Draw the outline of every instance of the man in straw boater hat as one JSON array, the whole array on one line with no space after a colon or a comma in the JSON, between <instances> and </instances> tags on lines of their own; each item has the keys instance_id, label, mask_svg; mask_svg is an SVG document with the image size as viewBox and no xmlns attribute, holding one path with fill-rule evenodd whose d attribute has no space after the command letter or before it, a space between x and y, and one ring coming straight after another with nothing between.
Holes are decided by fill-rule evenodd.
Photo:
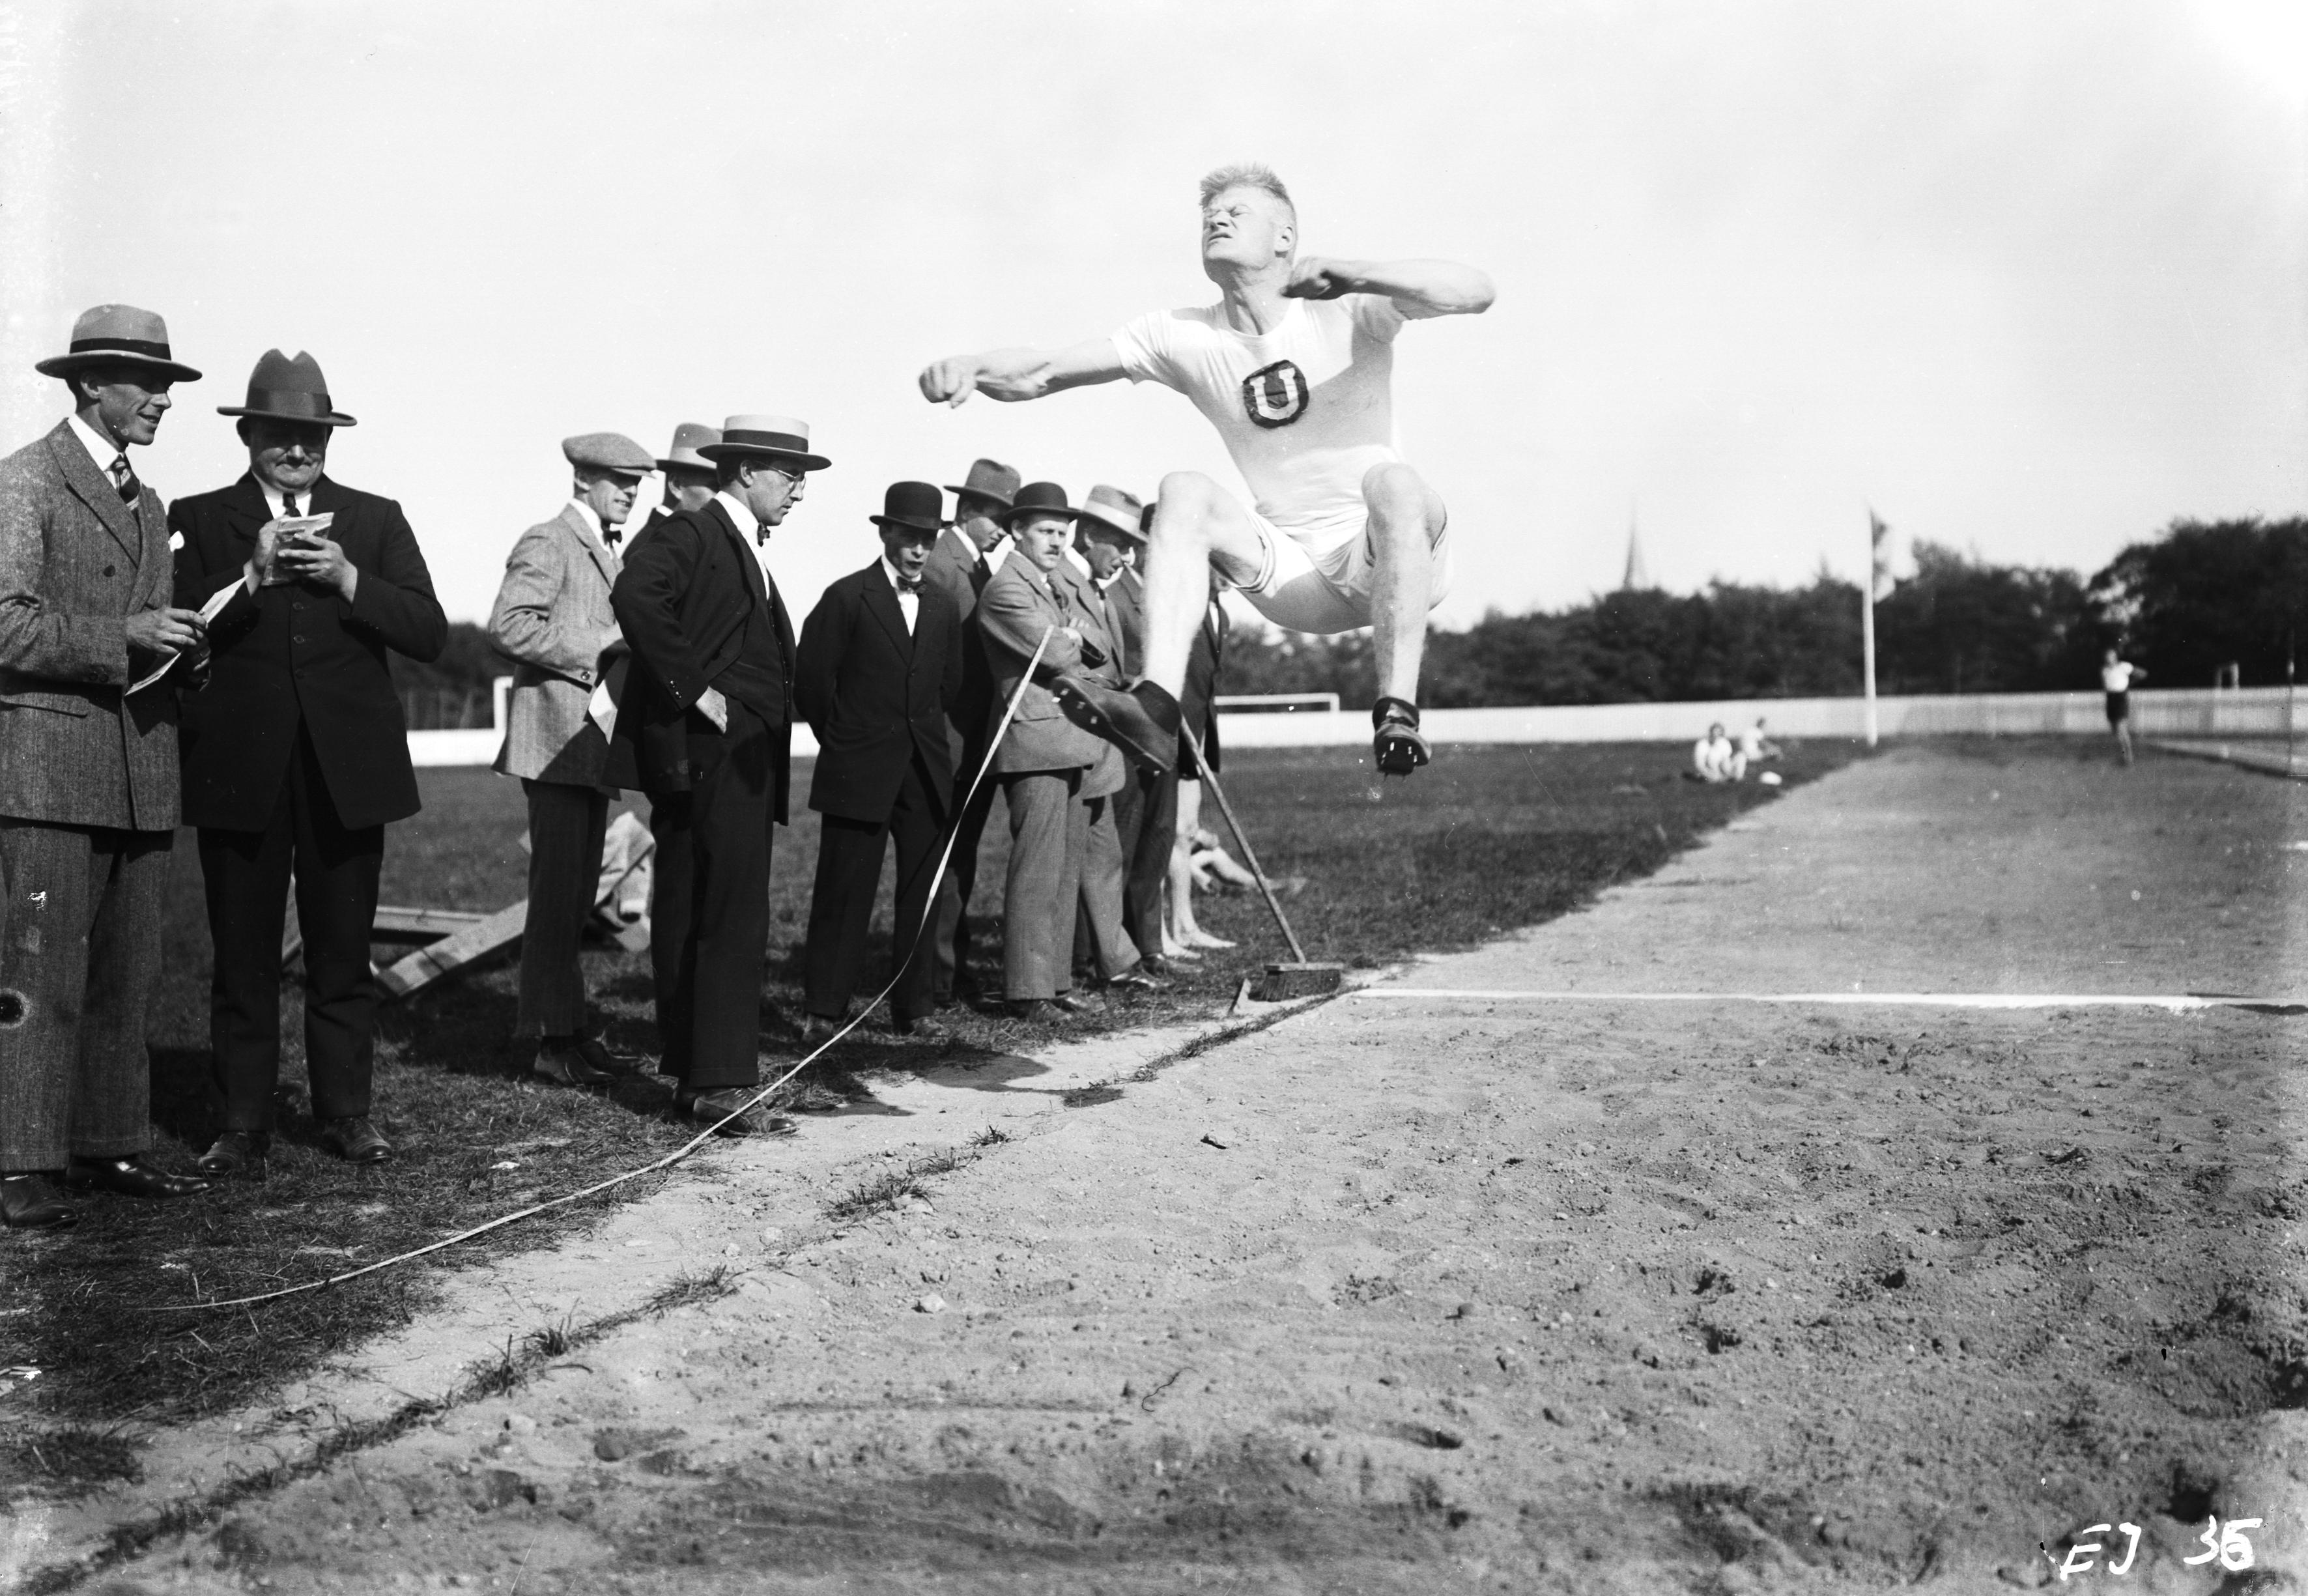
<instances>
[{"instance_id":1,"label":"man in straw boater hat","mask_svg":"<svg viewBox=\"0 0 2308 1596\"><path fill-rule=\"evenodd\" d=\"M979 786L974 801L963 802L985 760L994 707L993 679L975 620L977 600L993 574L991 556L1008 533L1002 521L1021 485L1020 472L1003 462L983 458L972 462L962 484L950 487L956 498L952 522L933 546L925 570L925 582L945 593L955 608L962 634L964 682L950 714L950 740L954 774L953 812L957 816L952 858L940 893L934 932L933 996L939 1006L982 996L982 983L972 960L972 927L967 910L977 881L978 852L996 786L991 780Z\"/></svg>"},{"instance_id":2,"label":"man in straw boater hat","mask_svg":"<svg viewBox=\"0 0 2308 1596\"><path fill-rule=\"evenodd\" d=\"M866 935L888 843L895 841L896 871L891 1024L896 1032L944 1040L948 1034L933 1018L933 953L922 933L931 906L929 893L952 799L953 777L947 715L964 681L961 630L951 600L925 580L924 566L943 527L943 492L933 483L899 482L887 488L883 513L873 517L882 550L871 565L831 582L805 623L798 649L796 700L820 743L808 803L823 816L805 955L805 1043L840 1027L861 978Z\"/></svg>"},{"instance_id":3,"label":"man in straw boater hat","mask_svg":"<svg viewBox=\"0 0 2308 1596\"><path fill-rule=\"evenodd\" d=\"M243 406L224 406L248 452L249 470L229 487L176 501L168 522L177 537L176 596L185 606L218 604L209 625L214 663L207 687L186 696L181 736L185 821L196 827L212 945L211 1030L215 1095L222 1105L221 1130L200 1164L217 1177L263 1179L277 1108L283 924L292 879L303 942L306 1067L322 1146L356 1165L386 1162L393 1148L373 1120L374 1031L377 993L369 958L386 826L421 808L387 651L428 663L444 650L448 625L415 536L397 502L343 486L323 472L335 433L356 420L336 410L316 360L269 349L254 365Z\"/></svg>"},{"instance_id":4,"label":"man in straw boater hat","mask_svg":"<svg viewBox=\"0 0 2308 1596\"><path fill-rule=\"evenodd\" d=\"M515 663L504 742L494 768L521 779L527 804L530 852L516 1035L538 1038L532 1074L562 1084L591 1085L608 1082L617 1070L590 1026L579 945L599 889L609 799L608 738L589 711L592 695L621 637L609 594L621 564L617 546L642 479L657 463L644 447L624 435L604 432L570 436L560 446L573 473L572 496L554 518L527 529L512 549L488 623L490 641Z\"/></svg>"},{"instance_id":5,"label":"man in straw boater hat","mask_svg":"<svg viewBox=\"0 0 2308 1596\"><path fill-rule=\"evenodd\" d=\"M678 511L699 509L712 499L717 487L714 464L697 452L701 446L719 441L720 431L698 422L677 423L667 454L652 462L664 479L661 504L653 508L642 527L632 535L635 542L659 521Z\"/></svg>"},{"instance_id":6,"label":"man in straw boater hat","mask_svg":"<svg viewBox=\"0 0 2308 1596\"><path fill-rule=\"evenodd\" d=\"M759 1083L758 1051L773 825L786 821L796 646L788 616L760 552L803 491L805 474L831 462L810 450L807 425L781 416L731 416L719 440L698 450L716 465L717 493L706 505L658 520L627 556L611 601L633 659L615 731L631 741L639 785L651 796L656 858L651 949L663 1072L676 1079L677 1102L697 1120L716 1125L737 1111ZM791 1121L752 1113L722 1126L723 1134L793 1131Z\"/></svg>"},{"instance_id":7,"label":"man in straw boater hat","mask_svg":"<svg viewBox=\"0 0 2308 1596\"><path fill-rule=\"evenodd\" d=\"M38 371L64 380L72 412L43 437L0 461L0 1220L11 1228L53 1229L75 1223L79 1210L58 1183L159 1199L196 1194L208 1183L152 1166L144 1015L158 971L168 855L179 814L176 683L198 663L203 633L198 613L171 606L166 508L128 464L127 449L151 443L176 382L198 380L201 373L173 359L161 317L127 306L102 305L78 318L67 353L38 362ZM151 684L138 686L172 659L186 662Z\"/></svg>"},{"instance_id":8,"label":"man in straw boater hat","mask_svg":"<svg viewBox=\"0 0 2308 1596\"><path fill-rule=\"evenodd\" d=\"M1166 768L1176 759L1180 693L1212 570L1279 627L1324 634L1373 625L1380 694L1374 708L1375 763L1383 772L1403 775L1428 760L1416 700L1427 613L1446 593L1450 567L1442 500L1397 451L1391 391L1393 341L1406 320L1485 311L1494 293L1484 272L1444 261L1298 258L1296 210L1282 182L1264 166L1241 165L1215 170L1201 182L1202 269L1221 291L1216 305L1143 315L1111 335L1059 349L1007 349L939 360L919 374L919 389L929 401L957 405L975 391L1012 401L1120 378L1158 382L1184 393L1218 429L1257 501L1248 508L1203 474L1173 471L1161 484L1146 567L1147 660L1138 683L1125 694L1063 672L1051 680L1071 714L1146 763Z\"/></svg>"}]
</instances>

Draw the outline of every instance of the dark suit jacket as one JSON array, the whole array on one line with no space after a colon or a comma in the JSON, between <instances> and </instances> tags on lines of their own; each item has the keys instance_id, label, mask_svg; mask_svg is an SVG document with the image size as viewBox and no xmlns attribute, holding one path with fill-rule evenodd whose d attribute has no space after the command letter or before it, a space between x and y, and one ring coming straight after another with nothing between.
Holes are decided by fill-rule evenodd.
<instances>
[{"instance_id":1,"label":"dark suit jacket","mask_svg":"<svg viewBox=\"0 0 2308 1596\"><path fill-rule=\"evenodd\" d=\"M243 572L271 511L253 475L228 487L177 500L168 521L181 540L175 565L176 603L197 609L223 587L244 584L209 625L213 664L207 686L183 700L184 820L195 826L245 831L263 830L274 814L301 722L308 730L332 801L344 825L357 829L405 818L420 808L400 698L387 666L387 648L429 663L444 651L448 626L414 536L397 503L319 478L311 492L308 513L333 513L330 532L358 572L353 602L302 582L246 591Z\"/></svg>"},{"instance_id":2,"label":"dark suit jacket","mask_svg":"<svg viewBox=\"0 0 2308 1596\"><path fill-rule=\"evenodd\" d=\"M122 689L158 661L125 644L125 621L135 613L168 607L170 583L165 505L148 487L133 506L125 504L67 422L0 462L0 815L58 824L170 833L178 823L177 681L182 669L130 697Z\"/></svg>"},{"instance_id":3,"label":"dark suit jacket","mask_svg":"<svg viewBox=\"0 0 2308 1596\"><path fill-rule=\"evenodd\" d=\"M1125 681L1134 680L1144 669L1145 654L1142 585L1135 571L1126 568L1121 570L1102 595L1113 616L1114 625L1108 627L1117 649L1116 663ZM1095 607L1101 596L1094 581L1086 581L1083 585L1087 597Z\"/></svg>"},{"instance_id":4,"label":"dark suit jacket","mask_svg":"<svg viewBox=\"0 0 2308 1596\"><path fill-rule=\"evenodd\" d=\"M745 703L771 729L773 817L781 824L788 818L794 636L787 612L734 522L718 501L698 510L679 512L650 522L631 548L611 592L611 605L633 658L615 729L624 757L614 750L605 781L661 795L690 791L720 735L693 704L709 686Z\"/></svg>"},{"instance_id":5,"label":"dark suit jacket","mask_svg":"<svg viewBox=\"0 0 2308 1596\"><path fill-rule=\"evenodd\" d=\"M909 635L896 595L879 559L873 565L831 583L804 625L798 651L795 701L820 742L809 802L819 812L873 824L887 821L914 752L920 754L941 812L949 801L952 778L946 715L960 691L962 674L961 627L945 594L923 582L914 631Z\"/></svg>"},{"instance_id":6,"label":"dark suit jacket","mask_svg":"<svg viewBox=\"0 0 2308 1596\"><path fill-rule=\"evenodd\" d=\"M956 529L947 529L933 547L925 569L925 583L943 592L955 609L961 634L963 681L950 717L952 754L965 780L976 772L995 699L995 683L976 617L978 600L994 571L988 561L973 554L968 536Z\"/></svg>"}]
</instances>

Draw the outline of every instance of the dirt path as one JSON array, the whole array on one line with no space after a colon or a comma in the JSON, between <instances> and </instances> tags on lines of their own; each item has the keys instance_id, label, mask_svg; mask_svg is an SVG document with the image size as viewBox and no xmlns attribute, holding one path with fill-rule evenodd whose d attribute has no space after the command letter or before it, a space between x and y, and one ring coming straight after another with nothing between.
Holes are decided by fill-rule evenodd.
<instances>
[{"instance_id":1,"label":"dirt path","mask_svg":"<svg viewBox=\"0 0 2308 1596\"><path fill-rule=\"evenodd\" d=\"M717 1197L628 1221L643 1242L741 1265L734 1291L616 1329L518 1386L350 1458L112 1574L104 1590L925 1591L1721 1591L2045 1585L2073 1531L2123 1519L2144 1527L2136 1566L2095 1588L2211 1591L2217 1573L2182 1566L2205 1515L2257 1517L2261 1563L2298 1569L2308 1538L2297 1409L2308 1389L2308 1303L2300 1288L2299 1016L2064 1009L2020 1014L1346 998L1109 1091L1039 1096L981 1156L882 1212L764 1237L755 1199L779 1178L731 1162ZM2159 757L2130 771L2041 756L2007 763L1910 749L1827 778L1585 913L1405 977L1418 986L1662 990L2286 991L2303 987L2304 789L2227 767ZM828 1170L779 1195L822 1203L838 1183Z\"/></svg>"}]
</instances>

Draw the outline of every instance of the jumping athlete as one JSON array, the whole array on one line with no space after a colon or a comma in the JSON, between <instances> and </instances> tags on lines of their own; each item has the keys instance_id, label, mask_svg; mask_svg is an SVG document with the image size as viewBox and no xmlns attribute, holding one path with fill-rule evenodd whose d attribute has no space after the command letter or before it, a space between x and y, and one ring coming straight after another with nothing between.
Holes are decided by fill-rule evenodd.
<instances>
[{"instance_id":1,"label":"jumping athlete","mask_svg":"<svg viewBox=\"0 0 2308 1596\"><path fill-rule=\"evenodd\" d=\"M1250 509L1202 473L1175 471L1162 480L1147 555L1144 674L1126 692L1061 672L1048 683L1071 717L1160 769L1178 760L1178 699L1212 571L1281 628L1325 634L1373 625L1381 694L1373 710L1378 768L1403 775L1429 760L1416 699L1427 612L1447 593L1450 565L1443 501L1396 450L1391 391L1393 340L1405 321L1486 310L1494 293L1482 272L1446 262L1298 258L1296 210L1280 179L1262 165L1214 171L1201 183L1202 267L1222 296L1216 305L1144 315L1113 334L1057 350L1007 349L939 360L919 375L926 399L956 406L975 391L1008 402L1120 378L1157 381L1184 393L1218 429L1258 502Z\"/></svg>"}]
</instances>

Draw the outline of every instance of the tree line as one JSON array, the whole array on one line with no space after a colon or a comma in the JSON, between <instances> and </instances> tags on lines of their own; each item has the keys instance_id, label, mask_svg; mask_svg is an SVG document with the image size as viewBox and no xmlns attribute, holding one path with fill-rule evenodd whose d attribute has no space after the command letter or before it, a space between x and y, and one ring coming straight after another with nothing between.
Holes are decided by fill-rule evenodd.
<instances>
[{"instance_id":1,"label":"tree line","mask_svg":"<svg viewBox=\"0 0 2308 1596\"><path fill-rule=\"evenodd\" d=\"M2231 664L2246 686L2282 684L2287 660L2308 631L2308 519L2176 521L2156 538L2129 546L2088 582L2071 570L2002 565L1927 541L1914 546L1915 570L1877 601L1878 690L1888 694L2093 690L2103 647L2115 644L2159 686L2207 686ZM1430 633L1422 702L1442 707L1847 695L1862 691L1860 589L1824 574L1795 590L1718 582L1687 596L1646 589L1616 591L1559 610L1487 617L1465 631ZM1366 709L1376 694L1368 632L1326 637L1238 628L1229 643L1219 690L1230 694L1337 692L1346 708ZM475 703L486 725L489 678L510 670L478 625L458 622L440 661L426 667L392 656L394 677L409 703Z\"/></svg>"}]
</instances>

